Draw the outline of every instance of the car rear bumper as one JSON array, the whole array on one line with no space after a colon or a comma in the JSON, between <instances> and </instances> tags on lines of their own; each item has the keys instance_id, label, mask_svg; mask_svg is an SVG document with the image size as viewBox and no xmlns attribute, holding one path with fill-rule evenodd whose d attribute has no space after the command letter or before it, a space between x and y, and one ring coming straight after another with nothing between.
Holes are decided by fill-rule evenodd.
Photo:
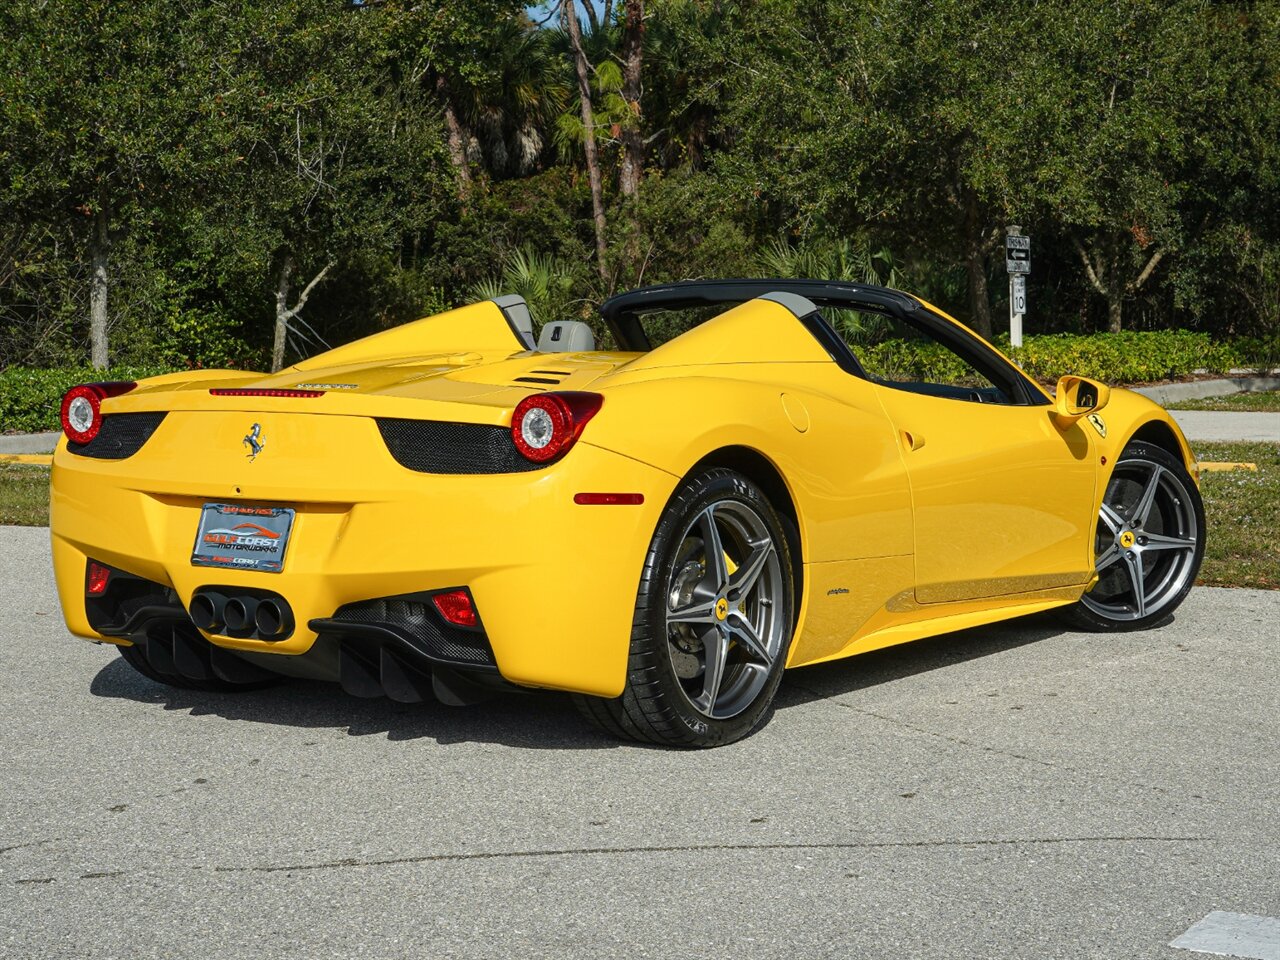
<instances>
[{"instance_id":1,"label":"car rear bumper","mask_svg":"<svg viewBox=\"0 0 1280 960\"><path fill-rule=\"evenodd\" d=\"M540 471L482 476L421 474L401 466L389 455L372 418L274 414L261 431L271 445L252 463L239 447L247 415L210 412L170 415L139 454L116 462L72 455L62 443L54 458L51 507L53 558L64 615L73 634L89 639L128 643L128 636L106 636L91 624L85 601L85 565L90 558L171 590L184 611L200 588L273 592L287 600L297 621L291 635L276 642L206 633L202 636L219 648L280 657L323 656L316 638L344 607L388 597L467 587L475 600L498 675L513 683L615 697L623 687L636 591L648 542L677 477L582 441L560 462ZM282 573L193 566L190 562L200 511L207 501L290 507L297 511ZM581 506L573 501L577 492L641 492L643 505Z\"/></svg>"}]
</instances>

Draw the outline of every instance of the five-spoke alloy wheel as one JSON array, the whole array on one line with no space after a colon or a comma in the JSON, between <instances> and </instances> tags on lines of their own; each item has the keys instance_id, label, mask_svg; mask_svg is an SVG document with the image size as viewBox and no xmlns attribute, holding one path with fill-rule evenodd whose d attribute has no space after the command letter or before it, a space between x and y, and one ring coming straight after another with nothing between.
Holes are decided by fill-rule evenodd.
<instances>
[{"instance_id":1,"label":"five-spoke alloy wheel","mask_svg":"<svg viewBox=\"0 0 1280 960\"><path fill-rule=\"evenodd\" d=\"M759 488L743 475L717 467L689 478L673 497L654 534L638 593L626 690L615 701L584 697L577 700L586 715L608 731L635 739L671 745L705 747L726 744L747 735L763 721L777 689L794 627L794 590L791 547L782 520Z\"/></svg>"},{"instance_id":2,"label":"five-spoke alloy wheel","mask_svg":"<svg viewBox=\"0 0 1280 960\"><path fill-rule=\"evenodd\" d=\"M1165 621L1186 596L1195 580L1204 552L1204 511L1198 488L1180 461L1161 448L1135 441L1126 448L1115 466L1100 508L1095 545L1097 583L1071 611L1077 623L1091 630L1121 630L1142 629Z\"/></svg>"}]
</instances>

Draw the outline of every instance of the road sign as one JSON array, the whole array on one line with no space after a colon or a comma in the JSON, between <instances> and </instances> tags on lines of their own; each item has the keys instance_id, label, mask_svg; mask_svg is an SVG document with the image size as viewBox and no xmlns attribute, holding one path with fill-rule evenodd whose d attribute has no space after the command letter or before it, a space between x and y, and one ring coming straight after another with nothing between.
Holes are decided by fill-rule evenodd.
<instances>
[{"instance_id":1,"label":"road sign","mask_svg":"<svg viewBox=\"0 0 1280 960\"><path fill-rule=\"evenodd\" d=\"M1009 235L1006 239L1006 268L1008 273L1012 275L1024 275L1030 273L1030 261L1031 239L1025 236Z\"/></svg>"},{"instance_id":2,"label":"road sign","mask_svg":"<svg viewBox=\"0 0 1280 960\"><path fill-rule=\"evenodd\" d=\"M1024 275L1019 274L1012 276L1012 310L1015 315L1024 315L1026 312L1026 280Z\"/></svg>"}]
</instances>

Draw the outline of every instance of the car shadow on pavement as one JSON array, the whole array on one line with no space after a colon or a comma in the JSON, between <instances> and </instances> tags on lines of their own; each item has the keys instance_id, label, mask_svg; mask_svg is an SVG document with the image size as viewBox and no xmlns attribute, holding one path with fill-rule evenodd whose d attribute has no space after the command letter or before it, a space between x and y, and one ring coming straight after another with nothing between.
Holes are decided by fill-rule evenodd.
<instances>
[{"instance_id":1,"label":"car shadow on pavement","mask_svg":"<svg viewBox=\"0 0 1280 960\"><path fill-rule=\"evenodd\" d=\"M506 694L470 707L458 708L432 702L405 704L383 698L365 699L348 695L335 683L289 679L277 685L245 692L217 693L177 689L158 684L140 675L119 657L101 669L92 680L89 691L96 696L154 705L166 711L183 711L195 716L211 715L230 720L321 730L344 729L351 736L384 736L390 741L433 740L442 744L461 742L490 742L514 747L544 749L598 749L628 746L594 729L580 715L566 696L552 693Z\"/></svg>"},{"instance_id":2,"label":"car shadow on pavement","mask_svg":"<svg viewBox=\"0 0 1280 960\"><path fill-rule=\"evenodd\" d=\"M819 700L842 696L872 687L1003 652L1058 636L1069 631L1055 610L1025 617L892 646L845 659L792 670L785 675L777 698L777 709L782 710Z\"/></svg>"},{"instance_id":3,"label":"car shadow on pavement","mask_svg":"<svg viewBox=\"0 0 1280 960\"><path fill-rule=\"evenodd\" d=\"M295 680L258 690L225 694L167 688L138 674L120 658L99 670L89 688L94 696L154 705L166 711L184 711L196 716L211 715L230 720L289 726L301 729L345 729L350 736L385 736L391 742L430 739L439 743L486 742L531 749L646 749L645 745L622 742L593 728L575 709L567 696L553 693L507 694L468 708L454 708L437 703L405 704L385 699L363 699L346 694L336 684ZM843 660L787 672L774 707L780 712L821 699L835 697L1002 652L1067 632L1052 616L1039 615L1015 621L921 640Z\"/></svg>"}]
</instances>

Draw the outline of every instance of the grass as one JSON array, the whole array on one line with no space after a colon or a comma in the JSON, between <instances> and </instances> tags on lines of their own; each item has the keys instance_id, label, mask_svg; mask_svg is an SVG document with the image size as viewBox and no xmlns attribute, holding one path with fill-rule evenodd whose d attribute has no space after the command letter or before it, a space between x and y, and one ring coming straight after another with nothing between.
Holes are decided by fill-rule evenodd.
<instances>
[{"instance_id":1,"label":"grass","mask_svg":"<svg viewBox=\"0 0 1280 960\"><path fill-rule=\"evenodd\" d=\"M1263 412L1280 411L1280 391L1260 391L1243 393L1178 402L1167 406L1171 410L1229 411L1238 412Z\"/></svg>"},{"instance_id":2,"label":"grass","mask_svg":"<svg viewBox=\"0 0 1280 960\"><path fill-rule=\"evenodd\" d=\"M0 525L42 526L48 524L49 510L49 468L44 466L7 463L0 462Z\"/></svg>"},{"instance_id":3,"label":"grass","mask_svg":"<svg viewBox=\"0 0 1280 960\"><path fill-rule=\"evenodd\" d=\"M1257 463L1258 472L1242 471L1202 473L1201 488L1205 502L1207 533L1206 551L1199 582L1212 585L1280 589L1280 444L1262 443L1205 442L1192 444L1195 455L1205 461Z\"/></svg>"},{"instance_id":4,"label":"grass","mask_svg":"<svg viewBox=\"0 0 1280 960\"><path fill-rule=\"evenodd\" d=\"M1208 529L1206 552L1199 582L1211 585L1280 589L1280 443L1207 443L1194 444L1195 455L1206 461L1257 463L1258 472L1239 471L1204 473L1201 483ZM48 524L48 492L49 472L47 467L0 463L0 524L39 526Z\"/></svg>"}]
</instances>

